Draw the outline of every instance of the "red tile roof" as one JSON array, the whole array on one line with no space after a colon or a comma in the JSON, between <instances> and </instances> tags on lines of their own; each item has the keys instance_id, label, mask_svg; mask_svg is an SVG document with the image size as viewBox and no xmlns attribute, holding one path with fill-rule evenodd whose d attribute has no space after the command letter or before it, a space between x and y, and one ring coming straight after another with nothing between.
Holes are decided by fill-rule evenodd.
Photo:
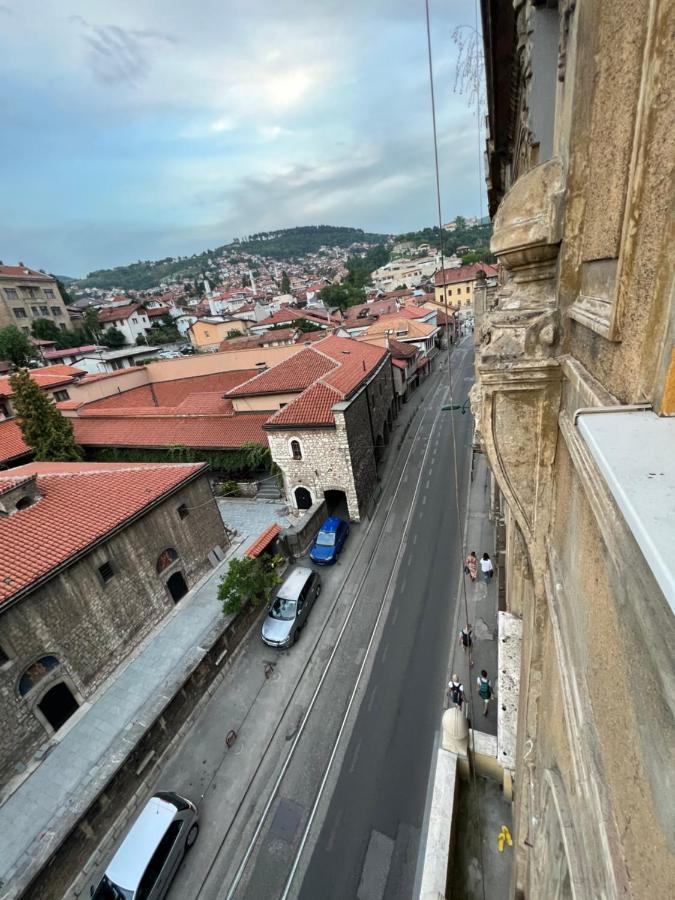
<instances>
[{"instance_id":1,"label":"red tile roof","mask_svg":"<svg viewBox=\"0 0 675 900\"><path fill-rule=\"evenodd\" d=\"M174 408L181 404L190 394L219 392L221 396L257 374L256 369L246 369L192 377L163 382L156 382L152 385L143 385L87 404L83 411L87 413L92 410L114 410L126 408L149 407L153 406Z\"/></svg>"},{"instance_id":2,"label":"red tile roof","mask_svg":"<svg viewBox=\"0 0 675 900\"><path fill-rule=\"evenodd\" d=\"M277 324L281 324L293 321L301 317L301 312L298 310L290 310L283 308L277 312L254 324L261 326L269 326Z\"/></svg>"},{"instance_id":3,"label":"red tile roof","mask_svg":"<svg viewBox=\"0 0 675 900\"><path fill-rule=\"evenodd\" d=\"M122 306L107 308L101 308L99 312L99 322L105 324L109 322L122 320L128 318L139 310L141 304L132 303ZM146 312L141 309L141 313Z\"/></svg>"},{"instance_id":4,"label":"red tile roof","mask_svg":"<svg viewBox=\"0 0 675 900\"><path fill-rule=\"evenodd\" d=\"M275 523L269 527L257 537L255 541L249 546L245 552L247 557L252 558L258 557L281 532L281 526Z\"/></svg>"},{"instance_id":5,"label":"red tile roof","mask_svg":"<svg viewBox=\"0 0 675 900\"><path fill-rule=\"evenodd\" d=\"M322 380L339 391L345 397L350 396L383 360L388 352L385 348L347 338L331 336L318 343L315 348L326 354L340 364L339 369L328 374Z\"/></svg>"},{"instance_id":6,"label":"red tile roof","mask_svg":"<svg viewBox=\"0 0 675 900\"><path fill-rule=\"evenodd\" d=\"M179 445L197 449L217 448L234 449L251 442L267 445L267 436L262 427L269 414L212 415L158 414L154 411L149 415L116 415L112 410L109 415L97 415L73 418L72 422L76 440L81 446L144 448L166 448Z\"/></svg>"},{"instance_id":7,"label":"red tile roof","mask_svg":"<svg viewBox=\"0 0 675 900\"><path fill-rule=\"evenodd\" d=\"M475 280L479 270L483 270L487 277L496 276L498 273L498 267L485 263L472 263L456 268L447 269L442 273L438 271L435 275L435 285L441 286L458 282L469 281Z\"/></svg>"},{"instance_id":8,"label":"red tile roof","mask_svg":"<svg viewBox=\"0 0 675 900\"><path fill-rule=\"evenodd\" d=\"M59 359L65 357L94 351L98 349L97 345L84 345L84 346L55 350L47 350L42 353L45 360Z\"/></svg>"},{"instance_id":9,"label":"red tile roof","mask_svg":"<svg viewBox=\"0 0 675 900\"><path fill-rule=\"evenodd\" d=\"M10 266L0 265L0 277L5 277L20 280L26 278L33 280L37 280L54 282L52 276L46 274L23 266Z\"/></svg>"},{"instance_id":10,"label":"red tile roof","mask_svg":"<svg viewBox=\"0 0 675 900\"><path fill-rule=\"evenodd\" d=\"M413 344L407 344L391 338L389 340L389 348L391 353L394 358L403 359L407 359L414 358L420 350Z\"/></svg>"},{"instance_id":11,"label":"red tile roof","mask_svg":"<svg viewBox=\"0 0 675 900\"><path fill-rule=\"evenodd\" d=\"M83 370L77 368L72 366L62 365L53 365L38 369L33 369L29 370L29 375L38 385L41 389L50 389L63 384L68 384L78 377L85 374ZM10 383L9 376L2 376L0 379L0 396L10 397L14 394Z\"/></svg>"},{"instance_id":12,"label":"red tile roof","mask_svg":"<svg viewBox=\"0 0 675 900\"><path fill-rule=\"evenodd\" d=\"M241 397L265 394L272 394L302 391L323 375L336 368L335 362L311 348L305 348L289 358L229 391L228 397Z\"/></svg>"},{"instance_id":13,"label":"red tile roof","mask_svg":"<svg viewBox=\"0 0 675 900\"><path fill-rule=\"evenodd\" d=\"M25 444L17 419L7 419L0 421L0 464L7 464L13 459L23 456L31 452L31 449Z\"/></svg>"},{"instance_id":14,"label":"red tile roof","mask_svg":"<svg viewBox=\"0 0 675 900\"><path fill-rule=\"evenodd\" d=\"M154 318L163 316L168 315L170 311L170 307L157 307L153 308L149 308L145 310L146 313L149 318Z\"/></svg>"},{"instance_id":15,"label":"red tile roof","mask_svg":"<svg viewBox=\"0 0 675 900\"><path fill-rule=\"evenodd\" d=\"M392 360L392 364L397 367L403 370L407 368L408 363L405 361L401 359L393 358Z\"/></svg>"},{"instance_id":16,"label":"red tile roof","mask_svg":"<svg viewBox=\"0 0 675 900\"><path fill-rule=\"evenodd\" d=\"M155 501L205 470L204 464L103 464L54 463L22 465L3 476L2 482L18 485L29 476L36 477L41 498L30 507L0 519L0 544L2 548L2 577L0 581L0 603L3 603L87 549Z\"/></svg>"},{"instance_id":17,"label":"red tile roof","mask_svg":"<svg viewBox=\"0 0 675 900\"><path fill-rule=\"evenodd\" d=\"M296 399L283 408L266 422L266 428L281 428L302 426L333 426L335 421L332 411L332 407L343 399L342 395L334 388L319 381L306 390Z\"/></svg>"}]
</instances>

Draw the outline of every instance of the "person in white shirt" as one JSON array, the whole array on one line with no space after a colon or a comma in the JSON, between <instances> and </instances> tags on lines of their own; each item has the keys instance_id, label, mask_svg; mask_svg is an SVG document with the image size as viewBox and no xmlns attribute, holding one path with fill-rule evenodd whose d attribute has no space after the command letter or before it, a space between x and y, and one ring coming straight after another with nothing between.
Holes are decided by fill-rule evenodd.
<instances>
[{"instance_id":1,"label":"person in white shirt","mask_svg":"<svg viewBox=\"0 0 675 900\"><path fill-rule=\"evenodd\" d=\"M486 584L488 584L493 576L494 571L492 562L487 552L484 552L480 561L481 573L482 577Z\"/></svg>"}]
</instances>

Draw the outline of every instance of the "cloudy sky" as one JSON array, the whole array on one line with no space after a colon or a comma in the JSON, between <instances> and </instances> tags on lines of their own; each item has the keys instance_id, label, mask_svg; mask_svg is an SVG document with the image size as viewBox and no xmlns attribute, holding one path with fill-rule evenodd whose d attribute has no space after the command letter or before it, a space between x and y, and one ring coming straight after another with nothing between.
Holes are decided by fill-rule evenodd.
<instances>
[{"instance_id":1,"label":"cloudy sky","mask_svg":"<svg viewBox=\"0 0 675 900\"><path fill-rule=\"evenodd\" d=\"M343 224L386 232L411 230L434 222L433 160L423 0L123 0L0 0L0 76L2 88L0 259L74 276L102 267L202 250L250 232L306 224ZM453 92L458 49L451 36L457 25L474 26L474 0L431 0L431 8L445 217L479 214L480 194L475 117L465 97Z\"/></svg>"}]
</instances>

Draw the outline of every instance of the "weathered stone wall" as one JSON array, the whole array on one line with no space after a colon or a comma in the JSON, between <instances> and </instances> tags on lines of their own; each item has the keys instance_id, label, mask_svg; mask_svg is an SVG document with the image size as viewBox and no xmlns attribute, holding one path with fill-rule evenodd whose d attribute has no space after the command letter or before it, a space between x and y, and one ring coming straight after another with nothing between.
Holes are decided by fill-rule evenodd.
<instances>
[{"instance_id":1,"label":"weathered stone wall","mask_svg":"<svg viewBox=\"0 0 675 900\"><path fill-rule=\"evenodd\" d=\"M295 492L298 487L305 487L310 493L312 502L322 499L326 491L343 491L346 495L350 518L357 521L366 514L377 480L376 446L381 446L381 453L389 438L395 407L393 381L388 357L378 372L363 390L351 400L337 405L334 428L269 430L268 437L272 457L283 473L285 493L290 502L295 506ZM300 443L302 456L299 460L293 459L291 443L294 439Z\"/></svg>"},{"instance_id":2,"label":"weathered stone wall","mask_svg":"<svg viewBox=\"0 0 675 900\"><path fill-rule=\"evenodd\" d=\"M165 615L175 607L164 582L176 571L181 571L190 588L212 567L207 556L215 546L225 547L224 529L206 475L167 498L162 504L15 605L1 613L2 647L11 659L0 671L0 719L4 726L0 732L0 778L2 782L20 772L32 753L50 737L51 730L34 711L43 694L58 681L64 680L81 705ZM61 664L22 698L18 692L18 681L25 668L44 655L55 655ZM158 576L155 568L159 554L170 546L176 550L180 558ZM104 585L97 568L108 560L114 566L114 577ZM189 509L189 515L181 520L176 510L184 503Z\"/></svg>"}]
</instances>

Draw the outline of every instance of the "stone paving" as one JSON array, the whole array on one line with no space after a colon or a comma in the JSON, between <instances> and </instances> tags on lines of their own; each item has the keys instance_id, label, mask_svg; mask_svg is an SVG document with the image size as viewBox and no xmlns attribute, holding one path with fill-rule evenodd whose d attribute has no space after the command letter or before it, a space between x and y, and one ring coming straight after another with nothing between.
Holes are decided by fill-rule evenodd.
<instances>
[{"instance_id":1,"label":"stone paving","mask_svg":"<svg viewBox=\"0 0 675 900\"><path fill-rule=\"evenodd\" d=\"M99 690L80 709L49 747L45 756L0 807L0 895L2 899L18 896L19 886L33 869L49 857L51 845L65 835L103 786L151 722L203 655L202 642L208 647L228 622L217 598L218 583L231 558L242 556L254 538L276 520L285 527L286 504L272 501L240 500L218 500L225 524L238 531L226 558L193 588Z\"/></svg>"}]
</instances>

